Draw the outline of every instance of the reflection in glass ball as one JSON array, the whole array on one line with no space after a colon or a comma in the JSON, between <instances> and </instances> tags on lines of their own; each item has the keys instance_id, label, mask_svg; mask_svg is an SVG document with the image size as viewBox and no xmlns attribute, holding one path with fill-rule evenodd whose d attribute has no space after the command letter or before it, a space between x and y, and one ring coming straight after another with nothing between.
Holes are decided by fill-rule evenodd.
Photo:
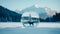
<instances>
[{"instance_id":1,"label":"reflection in glass ball","mask_svg":"<svg viewBox=\"0 0 60 34\"><path fill-rule=\"evenodd\" d=\"M39 14L37 12L33 12L29 11L31 12L26 12L22 14L21 22L24 24L22 25L26 27L27 26L36 26L39 22Z\"/></svg>"}]
</instances>

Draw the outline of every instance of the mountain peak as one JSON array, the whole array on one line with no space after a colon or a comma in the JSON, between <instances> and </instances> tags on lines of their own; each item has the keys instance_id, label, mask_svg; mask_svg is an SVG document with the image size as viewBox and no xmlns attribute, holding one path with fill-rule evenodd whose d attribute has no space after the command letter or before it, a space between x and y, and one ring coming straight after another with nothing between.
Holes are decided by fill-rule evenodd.
<instances>
[{"instance_id":1,"label":"mountain peak","mask_svg":"<svg viewBox=\"0 0 60 34\"><path fill-rule=\"evenodd\" d=\"M39 8L39 5L37 4L33 5L37 8Z\"/></svg>"}]
</instances>

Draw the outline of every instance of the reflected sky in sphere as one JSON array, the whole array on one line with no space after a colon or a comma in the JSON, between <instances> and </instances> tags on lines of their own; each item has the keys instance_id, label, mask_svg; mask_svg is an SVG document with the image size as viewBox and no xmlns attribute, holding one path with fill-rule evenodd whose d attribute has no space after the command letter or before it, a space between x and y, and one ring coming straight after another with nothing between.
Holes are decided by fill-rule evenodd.
<instances>
[{"instance_id":1,"label":"reflected sky in sphere","mask_svg":"<svg viewBox=\"0 0 60 34\"><path fill-rule=\"evenodd\" d=\"M30 14L31 16L32 17L39 18L39 14L35 12L31 11L29 11L24 13L23 13L22 17L29 17Z\"/></svg>"}]
</instances>

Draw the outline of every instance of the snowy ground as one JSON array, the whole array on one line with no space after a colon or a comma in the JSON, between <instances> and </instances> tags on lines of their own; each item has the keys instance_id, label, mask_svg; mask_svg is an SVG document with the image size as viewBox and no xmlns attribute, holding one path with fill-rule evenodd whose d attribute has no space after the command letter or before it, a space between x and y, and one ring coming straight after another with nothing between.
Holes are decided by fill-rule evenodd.
<instances>
[{"instance_id":1,"label":"snowy ground","mask_svg":"<svg viewBox=\"0 0 60 34\"><path fill-rule=\"evenodd\" d=\"M19 23L13 22L15 23L0 23L0 34L60 34L60 23L40 23L36 26L38 27L28 27L24 28L22 24L23 23Z\"/></svg>"},{"instance_id":2,"label":"snowy ground","mask_svg":"<svg viewBox=\"0 0 60 34\"><path fill-rule=\"evenodd\" d=\"M12 28L17 27L23 28L25 27L21 24L23 23L17 22L18 23L14 22L13 23L11 22L7 23L9 22L5 23L0 23L0 28L7 28L10 27L10 28L14 27ZM48 23L44 22L46 23L41 23L37 24L38 25L33 27L39 28L43 27L52 28L60 28L60 23Z\"/></svg>"}]
</instances>

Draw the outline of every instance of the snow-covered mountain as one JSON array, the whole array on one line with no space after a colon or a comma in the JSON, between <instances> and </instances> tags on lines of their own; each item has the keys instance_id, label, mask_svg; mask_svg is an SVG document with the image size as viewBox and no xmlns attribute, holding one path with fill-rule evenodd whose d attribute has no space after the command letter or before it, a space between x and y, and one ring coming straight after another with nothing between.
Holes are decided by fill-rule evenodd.
<instances>
[{"instance_id":1,"label":"snow-covered mountain","mask_svg":"<svg viewBox=\"0 0 60 34\"><path fill-rule=\"evenodd\" d=\"M57 11L54 10L50 8L45 7L45 8L47 15L51 16L56 15Z\"/></svg>"},{"instance_id":2,"label":"snow-covered mountain","mask_svg":"<svg viewBox=\"0 0 60 34\"><path fill-rule=\"evenodd\" d=\"M43 18L45 18L55 15L55 11L52 10L45 7L44 8L40 7L37 8L34 4L33 6L27 8L22 10L22 11L19 12L23 14L24 12L28 12L31 11L36 12Z\"/></svg>"}]
</instances>

